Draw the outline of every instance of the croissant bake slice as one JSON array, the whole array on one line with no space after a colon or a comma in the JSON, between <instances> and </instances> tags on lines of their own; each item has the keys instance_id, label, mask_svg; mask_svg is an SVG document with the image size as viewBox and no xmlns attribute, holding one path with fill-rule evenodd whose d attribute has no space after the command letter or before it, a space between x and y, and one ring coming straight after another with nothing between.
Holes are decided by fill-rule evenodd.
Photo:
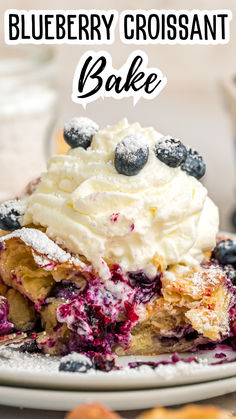
<instances>
[{"instance_id":1,"label":"croissant bake slice","mask_svg":"<svg viewBox=\"0 0 236 419\"><path fill-rule=\"evenodd\" d=\"M150 278L141 270L134 272L123 272L118 265L109 265L111 277L108 281L101 278L90 263L83 257L72 255L48 238L45 233L35 228L23 228L0 238L0 275L2 279L0 286L1 294L8 299L9 309L8 320L12 322L17 330L28 330L34 328L36 321L47 334L38 338L38 346L43 352L53 355L63 355L73 351L82 352L100 352L106 354L114 352L119 355L146 355L180 351L196 350L200 345L222 341L231 336L234 325L234 294L231 283L222 267L218 264L206 260L204 264L191 266L174 265L157 272L155 278Z\"/></svg>"}]
</instances>

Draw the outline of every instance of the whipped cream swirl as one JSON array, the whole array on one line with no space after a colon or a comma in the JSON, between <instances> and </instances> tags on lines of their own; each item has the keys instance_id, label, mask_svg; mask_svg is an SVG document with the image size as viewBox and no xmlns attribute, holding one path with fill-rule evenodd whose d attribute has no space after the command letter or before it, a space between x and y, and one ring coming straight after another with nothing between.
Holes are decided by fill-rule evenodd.
<instances>
[{"instance_id":1,"label":"whipped cream swirl","mask_svg":"<svg viewBox=\"0 0 236 419\"><path fill-rule=\"evenodd\" d=\"M43 174L38 188L27 200L27 209L21 223L25 225L32 223L46 227L46 232L49 237L61 244L70 252L85 256L102 278L107 280L110 276L109 264L120 264L124 272L142 269L150 276L156 275L159 264L169 265L177 263L196 264L203 260L205 251L211 250L214 246L218 229L218 209L207 195L207 190L201 183L178 168L171 168L156 158L153 147L163 136L152 128L143 128L137 123L131 124L125 119L113 126L109 126L99 131L94 136L90 147L86 150L80 147L70 150L67 155L56 155L49 160L47 172ZM136 176L126 176L118 173L114 166L114 151L118 142L125 137L137 133L145 137L150 149L148 160L143 169Z\"/></svg>"}]
</instances>

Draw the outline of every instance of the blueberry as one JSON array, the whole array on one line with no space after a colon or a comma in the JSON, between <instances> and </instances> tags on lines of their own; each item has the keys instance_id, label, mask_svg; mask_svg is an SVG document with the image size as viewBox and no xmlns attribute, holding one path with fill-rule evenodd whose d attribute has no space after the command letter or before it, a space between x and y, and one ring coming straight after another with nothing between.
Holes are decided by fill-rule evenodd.
<instances>
[{"instance_id":1,"label":"blueberry","mask_svg":"<svg viewBox=\"0 0 236 419\"><path fill-rule=\"evenodd\" d=\"M25 353L23 352L32 353L39 353L40 351L37 345L37 344L36 340L31 340L28 342L22 343L24 344L20 346L19 351Z\"/></svg>"},{"instance_id":2,"label":"blueberry","mask_svg":"<svg viewBox=\"0 0 236 419\"><path fill-rule=\"evenodd\" d=\"M231 240L231 239L220 241L214 249L212 253L212 258L218 260L220 264L225 265L232 264L232 265L236 264L236 241Z\"/></svg>"},{"instance_id":3,"label":"blueberry","mask_svg":"<svg viewBox=\"0 0 236 419\"><path fill-rule=\"evenodd\" d=\"M183 143L179 140L166 136L168 137L164 137L155 145L154 150L155 153L157 158L168 166L174 168L180 166L186 160L187 154L187 150Z\"/></svg>"},{"instance_id":4,"label":"blueberry","mask_svg":"<svg viewBox=\"0 0 236 419\"><path fill-rule=\"evenodd\" d=\"M108 372L116 369L115 363L115 359L107 359L104 355L100 354L95 354L95 355L93 358L93 368L104 372Z\"/></svg>"},{"instance_id":5,"label":"blueberry","mask_svg":"<svg viewBox=\"0 0 236 419\"><path fill-rule=\"evenodd\" d=\"M161 285L160 274L152 278L150 278L142 271L138 271L134 272L129 272L128 274L130 281L131 285L135 288L136 291L134 299L137 304L146 303L150 301L154 295L160 295Z\"/></svg>"},{"instance_id":6,"label":"blueberry","mask_svg":"<svg viewBox=\"0 0 236 419\"><path fill-rule=\"evenodd\" d=\"M99 128L97 124L88 118L84 117L74 117L64 125L64 137L65 141L69 144L71 148L81 147L87 149L91 144L92 139L94 134L98 131Z\"/></svg>"},{"instance_id":7,"label":"blueberry","mask_svg":"<svg viewBox=\"0 0 236 419\"><path fill-rule=\"evenodd\" d=\"M183 171L199 180L199 179L203 177L206 171L206 167L205 163L203 159L196 150L189 148L187 150L187 157L184 163L181 167Z\"/></svg>"},{"instance_id":8,"label":"blueberry","mask_svg":"<svg viewBox=\"0 0 236 419\"><path fill-rule=\"evenodd\" d=\"M91 368L89 364L82 362L70 361L66 361L68 362L61 362L59 367L59 371L76 372L85 373Z\"/></svg>"},{"instance_id":9,"label":"blueberry","mask_svg":"<svg viewBox=\"0 0 236 419\"><path fill-rule=\"evenodd\" d=\"M12 212L6 216L2 217L4 216L0 215L0 229L8 231L13 231L21 228L21 226L17 218L20 215L16 214L18 213Z\"/></svg>"},{"instance_id":10,"label":"blueberry","mask_svg":"<svg viewBox=\"0 0 236 419\"><path fill-rule=\"evenodd\" d=\"M84 355L75 353L67 356L62 360L59 366L59 371L73 372L88 373L86 372L92 368L92 364L89 358L88 358Z\"/></svg>"},{"instance_id":11,"label":"blueberry","mask_svg":"<svg viewBox=\"0 0 236 419\"><path fill-rule=\"evenodd\" d=\"M133 134L128 136L127 136L120 141L117 145L115 151L114 165L118 173L128 176L132 176L138 174L140 170L144 167L148 159L149 153L149 147L144 138L141 134Z\"/></svg>"},{"instance_id":12,"label":"blueberry","mask_svg":"<svg viewBox=\"0 0 236 419\"><path fill-rule=\"evenodd\" d=\"M21 201L13 200L9 200L0 205L0 229L8 231L13 231L17 229L21 228L20 221L19 223L19 218L23 215L25 207L24 203Z\"/></svg>"},{"instance_id":13,"label":"blueberry","mask_svg":"<svg viewBox=\"0 0 236 419\"><path fill-rule=\"evenodd\" d=\"M61 282L60 283L56 283L51 291L50 296L50 297L61 298L67 299L70 300L74 298L79 294L81 290L76 287L76 284L68 282L69 283Z\"/></svg>"},{"instance_id":14,"label":"blueberry","mask_svg":"<svg viewBox=\"0 0 236 419\"><path fill-rule=\"evenodd\" d=\"M232 265L229 264L224 266L224 271L227 277L235 287L236 285L236 270L233 265Z\"/></svg>"}]
</instances>

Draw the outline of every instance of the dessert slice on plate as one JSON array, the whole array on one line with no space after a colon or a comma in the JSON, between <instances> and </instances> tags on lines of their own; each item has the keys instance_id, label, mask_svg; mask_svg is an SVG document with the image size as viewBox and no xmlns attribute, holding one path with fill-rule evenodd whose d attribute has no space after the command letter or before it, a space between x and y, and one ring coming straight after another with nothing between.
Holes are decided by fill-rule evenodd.
<instances>
[{"instance_id":1,"label":"dessert slice on plate","mask_svg":"<svg viewBox=\"0 0 236 419\"><path fill-rule=\"evenodd\" d=\"M47 333L37 339L38 348L44 353L62 355L75 351L91 355L95 353L124 355L128 354L145 355L194 350L228 340L228 344L235 345L236 321L235 317L236 243L228 237L217 238L218 228L218 210L207 195L207 191L199 180L205 174L205 164L201 156L194 150L185 147L180 140L162 136L152 128L142 128L138 123L130 125L126 120L100 130L96 124L86 118L73 118L65 127L64 135L71 148L66 156L59 155L51 158L47 170L31 194L24 197L20 201L9 201L0 207L0 226L2 230L0 258L0 273L2 280L2 296L8 299L9 309L8 319L17 330L42 329Z\"/></svg>"}]
</instances>

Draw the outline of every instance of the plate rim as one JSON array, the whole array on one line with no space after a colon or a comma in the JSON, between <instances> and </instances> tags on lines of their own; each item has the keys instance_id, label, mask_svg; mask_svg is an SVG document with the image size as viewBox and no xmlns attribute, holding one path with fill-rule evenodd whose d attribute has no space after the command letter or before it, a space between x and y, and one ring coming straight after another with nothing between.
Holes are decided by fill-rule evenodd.
<instances>
[{"instance_id":1,"label":"plate rim","mask_svg":"<svg viewBox=\"0 0 236 419\"><path fill-rule=\"evenodd\" d=\"M84 374L58 371L54 372L40 371L35 372L31 369L19 370L7 367L0 367L0 385L7 385L21 387L32 387L40 389L74 390L78 391L82 389L99 391L107 389L120 390L126 390L139 389L166 388L176 386L190 385L224 379L236 376L236 361L223 364L211 365L203 363L197 364L191 369L191 363L185 364L181 363L179 371L178 368L179 362L171 366L174 375L165 377L164 372L170 365L165 365L161 366L161 370L152 371L148 368L147 370L138 370L112 371L108 373L98 371L98 372ZM129 357L123 361L134 361L142 357ZM156 361L158 356L145 357ZM214 357L214 351L209 351L210 355ZM204 360L208 353L203 353ZM165 358L166 355L160 355Z\"/></svg>"},{"instance_id":2,"label":"plate rim","mask_svg":"<svg viewBox=\"0 0 236 419\"><path fill-rule=\"evenodd\" d=\"M49 410L66 411L85 403L98 402L104 404L109 408L120 411L129 410L151 408L160 405L171 406L179 404L204 400L234 392L236 389L236 377L232 377L203 383L158 389L135 390L129 391L110 391L100 392L96 391L92 392L78 391L61 391L44 389L44 390L4 386L0 386L0 403L5 406L11 406ZM11 392L11 397L9 397L9 392Z\"/></svg>"}]
</instances>

